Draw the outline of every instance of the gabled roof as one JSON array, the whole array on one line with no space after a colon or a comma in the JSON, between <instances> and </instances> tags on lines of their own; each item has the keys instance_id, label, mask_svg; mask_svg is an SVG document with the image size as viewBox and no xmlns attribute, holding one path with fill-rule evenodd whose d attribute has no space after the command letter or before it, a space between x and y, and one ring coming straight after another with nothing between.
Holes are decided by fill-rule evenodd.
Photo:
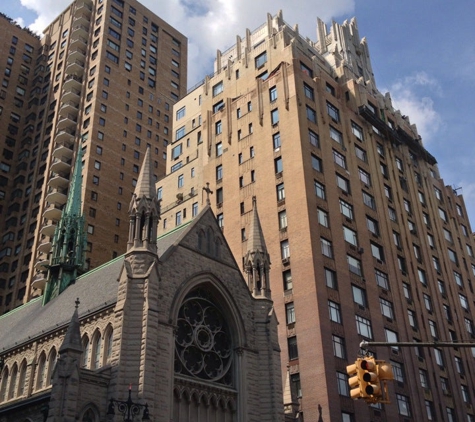
<instances>
[{"instance_id":1,"label":"gabled roof","mask_svg":"<svg viewBox=\"0 0 475 422\"><path fill-rule=\"evenodd\" d=\"M68 326L73 313L75 301L79 297L80 303L78 310L80 319L90 314L114 305L117 300L118 280L124 261L123 255L77 278L76 282L63 291L60 295L43 306L41 297L36 298L4 315L0 316L0 353L28 342L49 332ZM158 256L166 255L167 250L180 239L191 223L187 223L160 237L157 242Z\"/></svg>"}]
</instances>

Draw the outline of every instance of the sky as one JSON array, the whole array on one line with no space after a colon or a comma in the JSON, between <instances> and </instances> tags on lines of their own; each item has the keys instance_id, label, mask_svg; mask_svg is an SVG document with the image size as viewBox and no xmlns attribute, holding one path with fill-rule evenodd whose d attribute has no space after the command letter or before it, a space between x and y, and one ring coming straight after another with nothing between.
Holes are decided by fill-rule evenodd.
<instances>
[{"instance_id":1,"label":"sky","mask_svg":"<svg viewBox=\"0 0 475 422\"><path fill-rule=\"evenodd\" d=\"M463 194L473 229L475 230L475 98L475 1L471 0L397 0L266 0L142 0L143 4L188 37L189 43L188 74L188 86L193 86L213 71L213 62L217 49L224 51L235 43L236 35L244 36L246 28L253 30L265 22L267 13L275 14L282 8L284 20L292 26L298 24L301 35L316 41L316 18L319 17L328 24L333 20L340 23L356 15L360 36L367 39L377 86L382 93L391 92L393 106L410 117L411 122L416 124L425 146L437 159L440 173L446 184L458 189ZM0 11L33 30L40 32L69 4L70 0L10 0L0 5Z\"/></svg>"}]
</instances>

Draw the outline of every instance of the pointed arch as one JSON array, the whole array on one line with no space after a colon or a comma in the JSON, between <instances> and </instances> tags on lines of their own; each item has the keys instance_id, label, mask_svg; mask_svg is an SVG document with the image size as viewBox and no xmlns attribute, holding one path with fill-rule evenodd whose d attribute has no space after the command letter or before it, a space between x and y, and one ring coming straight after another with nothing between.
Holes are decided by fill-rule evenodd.
<instances>
[{"instance_id":1,"label":"pointed arch","mask_svg":"<svg viewBox=\"0 0 475 422\"><path fill-rule=\"evenodd\" d=\"M99 422L100 418L100 413L98 407L93 403L88 403L79 414L80 414L79 421L82 422Z\"/></svg>"},{"instance_id":2,"label":"pointed arch","mask_svg":"<svg viewBox=\"0 0 475 422\"><path fill-rule=\"evenodd\" d=\"M91 369L97 369L101 367L101 363L102 341L102 337L101 333L99 329L98 330L97 328L92 337L92 345L91 352L92 350L91 361Z\"/></svg>"},{"instance_id":3,"label":"pointed arch","mask_svg":"<svg viewBox=\"0 0 475 422\"><path fill-rule=\"evenodd\" d=\"M9 387L8 392L8 399L11 399L15 397L17 379L18 375L18 367L17 363L15 363L12 368L10 375Z\"/></svg>"},{"instance_id":4,"label":"pointed arch","mask_svg":"<svg viewBox=\"0 0 475 422\"><path fill-rule=\"evenodd\" d=\"M112 355L113 339L113 329L111 324L108 324L108 325L105 330L104 339L104 348L103 359L104 365L110 364Z\"/></svg>"},{"instance_id":5,"label":"pointed arch","mask_svg":"<svg viewBox=\"0 0 475 422\"><path fill-rule=\"evenodd\" d=\"M27 373L27 362L24 358L20 365L19 375L18 384L17 395L18 397L22 397L25 393L26 371Z\"/></svg>"},{"instance_id":6,"label":"pointed arch","mask_svg":"<svg viewBox=\"0 0 475 422\"><path fill-rule=\"evenodd\" d=\"M52 377L55 364L56 364L57 354L55 347L53 347L50 352L48 356L47 370L46 373L45 386L49 386L51 383L51 379Z\"/></svg>"},{"instance_id":7,"label":"pointed arch","mask_svg":"<svg viewBox=\"0 0 475 422\"><path fill-rule=\"evenodd\" d=\"M9 378L9 370L8 366L5 366L2 372L2 377L0 387L0 402L2 402L6 401L7 397L7 393Z\"/></svg>"},{"instance_id":8,"label":"pointed arch","mask_svg":"<svg viewBox=\"0 0 475 422\"><path fill-rule=\"evenodd\" d=\"M87 368L89 364L90 352L91 345L87 334L84 334L81 341L82 345L83 351L81 362L81 366Z\"/></svg>"},{"instance_id":9,"label":"pointed arch","mask_svg":"<svg viewBox=\"0 0 475 422\"><path fill-rule=\"evenodd\" d=\"M41 390L44 386L45 373L46 365L46 355L44 351L40 354L40 355L37 366L36 379L36 390Z\"/></svg>"}]
</instances>

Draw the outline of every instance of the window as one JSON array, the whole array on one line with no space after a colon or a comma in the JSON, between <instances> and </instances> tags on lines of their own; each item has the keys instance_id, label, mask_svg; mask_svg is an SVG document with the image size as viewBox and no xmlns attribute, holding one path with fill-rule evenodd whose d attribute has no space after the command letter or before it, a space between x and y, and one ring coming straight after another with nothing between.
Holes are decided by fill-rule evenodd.
<instances>
[{"instance_id":1,"label":"window","mask_svg":"<svg viewBox=\"0 0 475 422\"><path fill-rule=\"evenodd\" d=\"M334 162L341 167L345 169L346 169L346 160L344 155L335 150L333 150L333 152Z\"/></svg>"},{"instance_id":2,"label":"window","mask_svg":"<svg viewBox=\"0 0 475 422\"><path fill-rule=\"evenodd\" d=\"M311 100L312 101L314 101L315 98L314 93L314 89L305 83L304 84L304 89L305 97Z\"/></svg>"},{"instance_id":3,"label":"window","mask_svg":"<svg viewBox=\"0 0 475 422\"><path fill-rule=\"evenodd\" d=\"M178 179L178 188L179 188L183 187L184 183L184 176L182 173L180 176L179 174L177 181Z\"/></svg>"},{"instance_id":4,"label":"window","mask_svg":"<svg viewBox=\"0 0 475 422\"><path fill-rule=\"evenodd\" d=\"M387 318L394 319L394 317L393 306L391 302L381 297L379 298L380 304L380 306L382 315L386 316Z\"/></svg>"},{"instance_id":5,"label":"window","mask_svg":"<svg viewBox=\"0 0 475 422\"><path fill-rule=\"evenodd\" d=\"M279 120L279 113L278 109L275 109L271 111L271 123L273 126L278 124Z\"/></svg>"},{"instance_id":6,"label":"window","mask_svg":"<svg viewBox=\"0 0 475 422\"><path fill-rule=\"evenodd\" d=\"M217 135L222 133L222 123L221 121L217 121L215 124L215 134Z\"/></svg>"},{"instance_id":7,"label":"window","mask_svg":"<svg viewBox=\"0 0 475 422\"><path fill-rule=\"evenodd\" d=\"M274 86L269 89L269 98L270 102L273 102L277 100L277 88L278 87Z\"/></svg>"},{"instance_id":8,"label":"window","mask_svg":"<svg viewBox=\"0 0 475 422\"><path fill-rule=\"evenodd\" d=\"M297 340L295 336L294 337L290 337L287 339L289 358L289 360L293 360L298 359L298 355Z\"/></svg>"},{"instance_id":9,"label":"window","mask_svg":"<svg viewBox=\"0 0 475 422\"><path fill-rule=\"evenodd\" d=\"M321 172L323 171L322 164L322 160L314 155L312 153L311 156L312 168L319 172Z\"/></svg>"},{"instance_id":10,"label":"window","mask_svg":"<svg viewBox=\"0 0 475 422\"><path fill-rule=\"evenodd\" d=\"M372 333L371 322L367 319L358 315L355 315L357 333L362 336L369 339L372 339Z\"/></svg>"},{"instance_id":11,"label":"window","mask_svg":"<svg viewBox=\"0 0 475 422\"><path fill-rule=\"evenodd\" d=\"M324 199L326 198L325 191L325 186L319 182L315 181L314 180L314 185L316 196L322 199Z\"/></svg>"},{"instance_id":12,"label":"window","mask_svg":"<svg viewBox=\"0 0 475 422\"><path fill-rule=\"evenodd\" d=\"M314 123L317 123L316 112L315 110L307 105L306 107L306 111L307 119Z\"/></svg>"},{"instance_id":13,"label":"window","mask_svg":"<svg viewBox=\"0 0 475 422\"><path fill-rule=\"evenodd\" d=\"M352 131L352 132L358 140L363 141L364 141L363 129L358 125L355 122L351 121Z\"/></svg>"},{"instance_id":14,"label":"window","mask_svg":"<svg viewBox=\"0 0 475 422\"><path fill-rule=\"evenodd\" d=\"M279 225L279 229L283 230L284 229L287 227L287 221L286 210L284 210L278 213Z\"/></svg>"},{"instance_id":15,"label":"window","mask_svg":"<svg viewBox=\"0 0 475 422\"><path fill-rule=\"evenodd\" d=\"M339 200L340 206L340 210L343 215L347 218L351 220L353 219L353 206L345 201L341 199Z\"/></svg>"},{"instance_id":16,"label":"window","mask_svg":"<svg viewBox=\"0 0 475 422\"><path fill-rule=\"evenodd\" d=\"M179 157L182 153L183 148L183 144L180 144L178 145L172 149L172 159L175 160L179 158Z\"/></svg>"},{"instance_id":17,"label":"window","mask_svg":"<svg viewBox=\"0 0 475 422\"><path fill-rule=\"evenodd\" d=\"M363 192L363 201L365 205L374 210L376 209L376 205L374 197L368 193L364 191Z\"/></svg>"},{"instance_id":18,"label":"window","mask_svg":"<svg viewBox=\"0 0 475 422\"><path fill-rule=\"evenodd\" d=\"M464 402L466 403L470 403L470 397L469 390L467 386L462 384L461 387L462 397Z\"/></svg>"},{"instance_id":19,"label":"window","mask_svg":"<svg viewBox=\"0 0 475 422\"><path fill-rule=\"evenodd\" d=\"M337 290L337 283L336 272L330 269L326 268L324 268L324 273L326 284L326 286L335 290Z\"/></svg>"},{"instance_id":20,"label":"window","mask_svg":"<svg viewBox=\"0 0 475 422\"><path fill-rule=\"evenodd\" d=\"M216 179L217 181L221 181L223 177L223 169L222 165L220 165L216 167Z\"/></svg>"},{"instance_id":21,"label":"window","mask_svg":"<svg viewBox=\"0 0 475 422\"><path fill-rule=\"evenodd\" d=\"M417 321L416 313L412 310L408 309L407 314L408 312L408 316L409 324L410 324L412 328L417 329L418 326Z\"/></svg>"},{"instance_id":22,"label":"window","mask_svg":"<svg viewBox=\"0 0 475 422\"><path fill-rule=\"evenodd\" d=\"M330 138L334 140L336 142L341 145L343 144L343 136L341 132L331 126L330 127Z\"/></svg>"},{"instance_id":23,"label":"window","mask_svg":"<svg viewBox=\"0 0 475 422\"><path fill-rule=\"evenodd\" d=\"M216 144L216 156L221 156L223 152L222 143L220 142Z\"/></svg>"},{"instance_id":24,"label":"window","mask_svg":"<svg viewBox=\"0 0 475 422\"><path fill-rule=\"evenodd\" d=\"M359 177L362 182L367 186L371 186L371 181L370 174L364 170L360 168L358 169L359 173Z\"/></svg>"},{"instance_id":25,"label":"window","mask_svg":"<svg viewBox=\"0 0 475 422\"><path fill-rule=\"evenodd\" d=\"M376 281L378 285L379 286L386 290L389 290L389 282L388 275L385 273L377 269L375 269L375 275Z\"/></svg>"},{"instance_id":26,"label":"window","mask_svg":"<svg viewBox=\"0 0 475 422\"><path fill-rule=\"evenodd\" d=\"M453 250L449 249L448 250L448 254L450 259L453 263L458 264L458 261L456 253Z\"/></svg>"},{"instance_id":27,"label":"window","mask_svg":"<svg viewBox=\"0 0 475 422\"><path fill-rule=\"evenodd\" d=\"M377 259L379 261L384 261L384 252L383 247L372 242L371 243L371 249L373 257Z\"/></svg>"},{"instance_id":28,"label":"window","mask_svg":"<svg viewBox=\"0 0 475 422\"><path fill-rule=\"evenodd\" d=\"M327 100L327 112L330 117L334 122L338 122L340 121L339 110L329 102Z\"/></svg>"},{"instance_id":29,"label":"window","mask_svg":"<svg viewBox=\"0 0 475 422\"><path fill-rule=\"evenodd\" d=\"M366 294L365 290L358 287L354 285L352 285L352 289L353 299L354 302L362 307L366 308L367 306L367 301Z\"/></svg>"},{"instance_id":30,"label":"window","mask_svg":"<svg viewBox=\"0 0 475 422\"><path fill-rule=\"evenodd\" d=\"M287 270L283 272L283 282L284 290L290 290L293 288L291 271L289 270Z\"/></svg>"},{"instance_id":31,"label":"window","mask_svg":"<svg viewBox=\"0 0 475 422\"><path fill-rule=\"evenodd\" d=\"M432 337L433 337L435 341L436 339L437 341L438 337L437 325L435 321L429 320L429 326Z\"/></svg>"},{"instance_id":32,"label":"window","mask_svg":"<svg viewBox=\"0 0 475 422\"><path fill-rule=\"evenodd\" d=\"M331 241L328 240L324 238L321 238L321 250L323 255L329 258L333 258L333 254L332 245Z\"/></svg>"},{"instance_id":33,"label":"window","mask_svg":"<svg viewBox=\"0 0 475 422\"><path fill-rule=\"evenodd\" d=\"M350 272L359 276L363 276L362 275L361 261L355 258L350 255L347 255L347 261L349 266L349 270Z\"/></svg>"},{"instance_id":34,"label":"window","mask_svg":"<svg viewBox=\"0 0 475 422\"><path fill-rule=\"evenodd\" d=\"M459 297L460 303L462 307L464 310L469 311L469 306L468 301L466 296L460 293L459 292Z\"/></svg>"},{"instance_id":35,"label":"window","mask_svg":"<svg viewBox=\"0 0 475 422\"><path fill-rule=\"evenodd\" d=\"M282 173L283 169L283 162L282 157L279 157L274 160L274 167L275 173Z\"/></svg>"},{"instance_id":36,"label":"window","mask_svg":"<svg viewBox=\"0 0 475 422\"><path fill-rule=\"evenodd\" d=\"M345 241L351 244L352 245L357 246L358 242L357 241L357 235L355 231L345 226L343 226L343 232Z\"/></svg>"},{"instance_id":37,"label":"window","mask_svg":"<svg viewBox=\"0 0 475 422\"><path fill-rule=\"evenodd\" d=\"M366 217L367 223L367 227L369 231L370 232L376 236L379 236L379 226L377 221L367 216Z\"/></svg>"},{"instance_id":38,"label":"window","mask_svg":"<svg viewBox=\"0 0 475 422\"><path fill-rule=\"evenodd\" d=\"M338 391L340 395L349 397L350 396L348 380L348 375L344 373L340 372L336 372L337 378Z\"/></svg>"},{"instance_id":39,"label":"window","mask_svg":"<svg viewBox=\"0 0 475 422\"><path fill-rule=\"evenodd\" d=\"M399 382L404 382L405 379L404 374L404 369L402 364L398 362L392 361L390 362L393 370L394 379Z\"/></svg>"},{"instance_id":40,"label":"window","mask_svg":"<svg viewBox=\"0 0 475 422\"><path fill-rule=\"evenodd\" d=\"M350 185L348 180L342 176L337 173L336 176L337 185L344 193L349 194L350 192Z\"/></svg>"},{"instance_id":41,"label":"window","mask_svg":"<svg viewBox=\"0 0 475 422\"><path fill-rule=\"evenodd\" d=\"M409 397L400 394L396 394L397 401L399 414L403 416L411 416L410 408L410 404Z\"/></svg>"},{"instance_id":42,"label":"window","mask_svg":"<svg viewBox=\"0 0 475 422\"><path fill-rule=\"evenodd\" d=\"M423 296L424 303L426 308L429 313L433 313L431 312L433 311L431 298L429 295L424 293Z\"/></svg>"},{"instance_id":43,"label":"window","mask_svg":"<svg viewBox=\"0 0 475 422\"><path fill-rule=\"evenodd\" d=\"M449 221L448 220L447 214L446 213L443 209L439 208L438 209L439 215L441 219L445 222Z\"/></svg>"},{"instance_id":44,"label":"window","mask_svg":"<svg viewBox=\"0 0 475 422\"><path fill-rule=\"evenodd\" d=\"M262 67L267 61L267 52L264 52L262 53L256 57L255 58L255 67L258 69Z\"/></svg>"},{"instance_id":45,"label":"window","mask_svg":"<svg viewBox=\"0 0 475 422\"><path fill-rule=\"evenodd\" d=\"M214 85L212 89L213 97L217 96L219 94L224 91L223 81L220 82Z\"/></svg>"},{"instance_id":46,"label":"window","mask_svg":"<svg viewBox=\"0 0 475 422\"><path fill-rule=\"evenodd\" d=\"M281 147L281 142L280 133L278 132L274 134L273 135L273 145L274 149L277 149Z\"/></svg>"},{"instance_id":47,"label":"window","mask_svg":"<svg viewBox=\"0 0 475 422\"><path fill-rule=\"evenodd\" d=\"M276 185L277 201L280 201L278 202L285 200L285 192L284 185L283 183Z\"/></svg>"},{"instance_id":48,"label":"window","mask_svg":"<svg viewBox=\"0 0 475 422\"><path fill-rule=\"evenodd\" d=\"M336 335L332 335L332 339L334 355L335 356L342 359L346 359L346 355L345 344L344 338L340 337Z\"/></svg>"},{"instance_id":49,"label":"window","mask_svg":"<svg viewBox=\"0 0 475 422\"><path fill-rule=\"evenodd\" d=\"M355 146L355 151L357 158L364 162L367 162L367 155L366 151L356 145Z\"/></svg>"},{"instance_id":50,"label":"window","mask_svg":"<svg viewBox=\"0 0 475 422\"><path fill-rule=\"evenodd\" d=\"M463 362L461 358L457 356L454 357L455 361L455 365L456 369L459 374L464 375L464 369Z\"/></svg>"},{"instance_id":51,"label":"window","mask_svg":"<svg viewBox=\"0 0 475 422\"><path fill-rule=\"evenodd\" d=\"M325 211L319 208L317 208L317 216L319 224L323 226L328 228L329 226L329 217L328 212Z\"/></svg>"},{"instance_id":52,"label":"window","mask_svg":"<svg viewBox=\"0 0 475 422\"><path fill-rule=\"evenodd\" d=\"M341 323L341 316L340 305L337 303L330 300L328 301L329 313L329 317L331 321L342 324Z\"/></svg>"},{"instance_id":53,"label":"window","mask_svg":"<svg viewBox=\"0 0 475 422\"><path fill-rule=\"evenodd\" d=\"M313 73L312 69L305 65L304 63L300 62L300 68L303 73L308 76L312 78L313 78Z\"/></svg>"},{"instance_id":54,"label":"window","mask_svg":"<svg viewBox=\"0 0 475 422\"><path fill-rule=\"evenodd\" d=\"M286 323L289 324L295 323L295 312L294 303L292 302L286 304Z\"/></svg>"},{"instance_id":55,"label":"window","mask_svg":"<svg viewBox=\"0 0 475 422\"><path fill-rule=\"evenodd\" d=\"M309 142L314 146L318 148L320 147L319 141L319 137L318 134L317 134L311 130L309 130Z\"/></svg>"},{"instance_id":56,"label":"window","mask_svg":"<svg viewBox=\"0 0 475 422\"><path fill-rule=\"evenodd\" d=\"M290 256L290 250L289 241L287 240L285 240L280 243L281 248L281 255L282 259L288 259Z\"/></svg>"}]
</instances>

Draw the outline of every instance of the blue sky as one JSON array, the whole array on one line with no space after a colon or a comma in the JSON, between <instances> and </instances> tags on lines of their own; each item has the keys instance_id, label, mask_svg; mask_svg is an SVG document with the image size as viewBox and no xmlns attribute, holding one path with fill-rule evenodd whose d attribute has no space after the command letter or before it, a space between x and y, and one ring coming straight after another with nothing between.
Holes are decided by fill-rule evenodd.
<instances>
[{"instance_id":1,"label":"blue sky","mask_svg":"<svg viewBox=\"0 0 475 422\"><path fill-rule=\"evenodd\" d=\"M377 85L381 92L391 91L394 106L410 117L412 123L416 123L425 146L438 160L440 172L446 184L461 189L475 230L475 94L475 0L459 0L452 2L445 0L400 0L396 1L382 0L258 0L142 0L144 4L189 37L189 87L212 71L212 62L217 48L225 50L235 42L236 35L244 36L246 28L254 29L264 22L268 12L274 14L282 8L285 21L292 25L298 23L301 34L316 41L316 16L328 23L333 19L339 23L356 15L360 36L367 38ZM70 0L12 0L0 6L0 11L36 30L42 29L69 4Z\"/></svg>"}]
</instances>

